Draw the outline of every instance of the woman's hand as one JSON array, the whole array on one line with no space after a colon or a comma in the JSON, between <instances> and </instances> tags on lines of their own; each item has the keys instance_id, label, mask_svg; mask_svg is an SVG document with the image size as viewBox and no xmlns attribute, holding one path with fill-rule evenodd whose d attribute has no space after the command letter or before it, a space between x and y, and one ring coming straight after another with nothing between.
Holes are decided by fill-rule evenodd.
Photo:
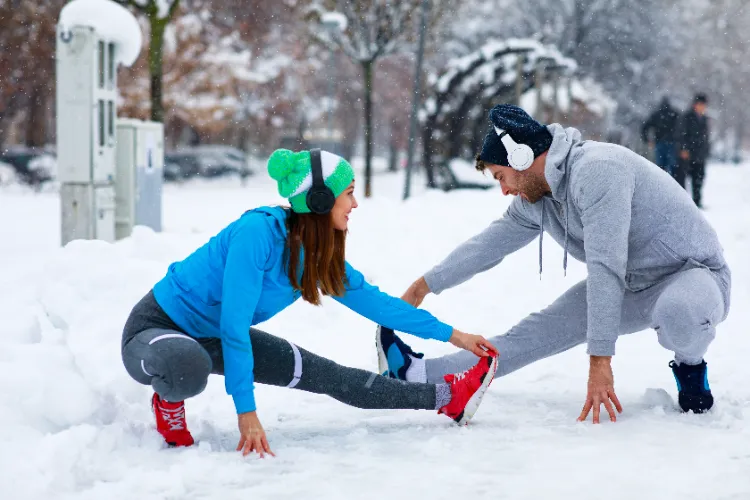
<instances>
[{"instance_id":1,"label":"woman's hand","mask_svg":"<svg viewBox=\"0 0 750 500\"><path fill-rule=\"evenodd\" d=\"M480 357L486 357L492 355L498 355L497 349L488 341L483 337L479 335L468 334L455 329L454 329L449 341L451 344L469 351Z\"/></svg>"},{"instance_id":2,"label":"woman's hand","mask_svg":"<svg viewBox=\"0 0 750 500\"><path fill-rule=\"evenodd\" d=\"M238 426L241 437L236 450L238 451L242 450L243 456L247 456L250 452L255 451L259 454L261 458L265 458L265 453L276 456L271 450L266 437L265 432L259 420L255 411L238 414Z\"/></svg>"},{"instance_id":3,"label":"woman's hand","mask_svg":"<svg viewBox=\"0 0 750 500\"><path fill-rule=\"evenodd\" d=\"M402 296L401 299L415 307L419 307L426 295L430 293L429 287L423 277L421 277L412 284Z\"/></svg>"}]
</instances>

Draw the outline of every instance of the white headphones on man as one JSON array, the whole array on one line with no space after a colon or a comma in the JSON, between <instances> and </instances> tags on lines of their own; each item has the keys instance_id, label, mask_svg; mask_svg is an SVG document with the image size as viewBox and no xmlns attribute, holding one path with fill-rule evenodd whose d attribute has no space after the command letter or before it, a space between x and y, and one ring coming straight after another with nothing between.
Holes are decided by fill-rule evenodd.
<instances>
[{"instance_id":1,"label":"white headphones on man","mask_svg":"<svg viewBox=\"0 0 750 500\"><path fill-rule=\"evenodd\" d=\"M522 171L528 169L532 164L534 160L534 154L532 149L528 145L516 143L510 135L505 131L495 126L494 129L499 136L506 149L509 163L512 168L517 171Z\"/></svg>"}]
</instances>

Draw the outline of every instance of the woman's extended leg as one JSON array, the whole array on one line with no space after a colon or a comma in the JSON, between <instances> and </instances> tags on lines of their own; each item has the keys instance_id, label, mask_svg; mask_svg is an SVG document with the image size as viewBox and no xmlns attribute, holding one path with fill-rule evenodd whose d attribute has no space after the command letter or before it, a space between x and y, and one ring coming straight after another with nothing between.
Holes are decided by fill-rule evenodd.
<instances>
[{"instance_id":1,"label":"woman's extended leg","mask_svg":"<svg viewBox=\"0 0 750 500\"><path fill-rule=\"evenodd\" d=\"M254 359L254 378L257 383L292 388L329 396L348 405L365 409L439 409L451 401L451 394L449 384L412 384L380 376L364 370L342 366L328 359L305 350L286 340L256 329L250 329L250 335ZM212 361L213 373L223 374L223 359L220 340L213 339L208 342L202 342Z\"/></svg>"}]
</instances>

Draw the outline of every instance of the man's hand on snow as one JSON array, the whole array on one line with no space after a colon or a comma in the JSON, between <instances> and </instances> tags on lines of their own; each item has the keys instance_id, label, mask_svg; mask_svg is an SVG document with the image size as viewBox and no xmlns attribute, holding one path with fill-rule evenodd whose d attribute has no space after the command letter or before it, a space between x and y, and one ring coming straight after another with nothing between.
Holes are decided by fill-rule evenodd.
<instances>
[{"instance_id":1,"label":"man's hand on snow","mask_svg":"<svg viewBox=\"0 0 750 500\"><path fill-rule=\"evenodd\" d=\"M614 388L614 380L611 365L611 356L590 356L590 365L587 397L582 411L577 421L585 421L593 407L593 423L599 423L600 411L600 405L604 404L612 422L616 422L616 414L613 408L617 408L617 412L622 413L622 407L616 395Z\"/></svg>"}]
</instances>

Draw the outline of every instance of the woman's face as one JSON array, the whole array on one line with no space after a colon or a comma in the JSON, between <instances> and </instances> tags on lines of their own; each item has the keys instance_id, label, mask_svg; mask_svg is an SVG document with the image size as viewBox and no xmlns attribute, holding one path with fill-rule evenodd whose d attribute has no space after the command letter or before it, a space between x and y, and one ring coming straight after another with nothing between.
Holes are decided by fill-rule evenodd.
<instances>
[{"instance_id":1,"label":"woman's face","mask_svg":"<svg viewBox=\"0 0 750 500\"><path fill-rule=\"evenodd\" d=\"M358 206L358 204L354 195L354 181L337 197L333 208L330 213L335 230L346 231L348 227L349 216L352 210Z\"/></svg>"}]
</instances>

